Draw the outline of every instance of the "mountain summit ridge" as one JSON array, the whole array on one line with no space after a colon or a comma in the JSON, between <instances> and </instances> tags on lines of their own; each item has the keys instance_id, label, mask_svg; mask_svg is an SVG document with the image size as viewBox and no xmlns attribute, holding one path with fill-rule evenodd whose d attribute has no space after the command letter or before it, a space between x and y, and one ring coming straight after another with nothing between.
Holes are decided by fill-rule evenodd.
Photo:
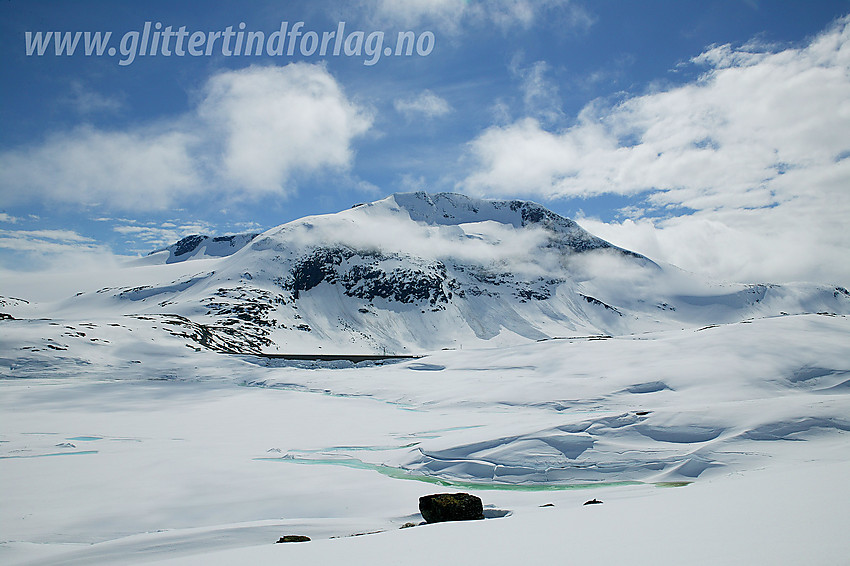
<instances>
[{"instance_id":1,"label":"mountain summit ridge","mask_svg":"<svg viewBox=\"0 0 850 566\"><path fill-rule=\"evenodd\" d=\"M516 229L529 228L539 228L557 236L551 238L552 244L566 246L577 252L599 249L611 249L636 257L644 257L639 254L618 247L587 232L572 220L563 217L532 201L520 200L495 200L475 198L455 193L431 193L420 192L396 193L375 202L360 204L334 215L312 216L297 220L272 229L277 232L291 225L302 223L311 226L314 219L336 216L354 221L367 217L384 219L403 213L409 220L418 224L437 228L442 227L449 228L478 223L493 223ZM270 235L268 230L263 236Z\"/></svg>"}]
</instances>

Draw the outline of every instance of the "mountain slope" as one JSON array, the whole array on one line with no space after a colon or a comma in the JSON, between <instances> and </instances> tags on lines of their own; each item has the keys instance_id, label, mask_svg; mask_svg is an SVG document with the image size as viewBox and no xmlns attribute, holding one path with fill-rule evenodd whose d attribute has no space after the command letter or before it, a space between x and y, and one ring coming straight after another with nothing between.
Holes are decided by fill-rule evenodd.
<instances>
[{"instance_id":1,"label":"mountain slope","mask_svg":"<svg viewBox=\"0 0 850 566\"><path fill-rule=\"evenodd\" d=\"M69 311L108 308L117 315L158 316L191 340L212 349L235 352L334 353L411 353L484 344L503 345L575 335L621 334L731 322L749 318L804 312L850 312L850 295L842 288L817 286L715 285L592 236L575 223L531 202L482 200L454 194L398 194L335 214L307 217L269 230L262 234L231 237L228 247L243 246L225 258L186 261L178 279L159 279L149 270L138 285L105 288L71 298L60 307ZM168 247L169 261L218 255L213 241L194 238Z\"/></svg>"}]
</instances>

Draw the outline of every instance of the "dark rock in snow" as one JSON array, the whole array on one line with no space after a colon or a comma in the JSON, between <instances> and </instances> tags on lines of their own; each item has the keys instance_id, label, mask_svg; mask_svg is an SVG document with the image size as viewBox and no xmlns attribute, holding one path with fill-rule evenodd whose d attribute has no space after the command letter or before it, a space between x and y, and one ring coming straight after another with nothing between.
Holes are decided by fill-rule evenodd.
<instances>
[{"instance_id":1,"label":"dark rock in snow","mask_svg":"<svg viewBox=\"0 0 850 566\"><path fill-rule=\"evenodd\" d=\"M170 252L166 263L173 263L193 259L202 247L204 248L206 257L223 257L231 255L244 247L260 234L257 233L245 233L233 235L213 237L197 234L188 236L169 246L152 251L149 255L165 251Z\"/></svg>"},{"instance_id":2,"label":"dark rock in snow","mask_svg":"<svg viewBox=\"0 0 850 566\"><path fill-rule=\"evenodd\" d=\"M284 543L303 542L307 542L311 541L310 537L305 536L301 535L285 535L278 540L277 543Z\"/></svg>"},{"instance_id":3,"label":"dark rock in snow","mask_svg":"<svg viewBox=\"0 0 850 566\"><path fill-rule=\"evenodd\" d=\"M603 502L595 498L594 499L587 501L582 505L587 505L602 504Z\"/></svg>"},{"instance_id":4,"label":"dark rock in snow","mask_svg":"<svg viewBox=\"0 0 850 566\"><path fill-rule=\"evenodd\" d=\"M476 520L484 519L483 504L479 497L465 493L446 493L420 496L419 505L420 512L427 523L433 523L449 521Z\"/></svg>"},{"instance_id":5,"label":"dark rock in snow","mask_svg":"<svg viewBox=\"0 0 850 566\"><path fill-rule=\"evenodd\" d=\"M176 256L180 256L195 250L199 245L207 239L207 237L200 235L190 235L178 241L174 246L173 255Z\"/></svg>"}]
</instances>

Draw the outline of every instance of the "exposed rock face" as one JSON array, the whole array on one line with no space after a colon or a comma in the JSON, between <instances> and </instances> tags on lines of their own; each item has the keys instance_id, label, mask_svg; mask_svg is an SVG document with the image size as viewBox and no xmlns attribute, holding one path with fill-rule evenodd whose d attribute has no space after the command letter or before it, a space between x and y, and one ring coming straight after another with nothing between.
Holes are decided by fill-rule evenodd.
<instances>
[{"instance_id":1,"label":"exposed rock face","mask_svg":"<svg viewBox=\"0 0 850 566\"><path fill-rule=\"evenodd\" d=\"M419 504L420 512L427 523L433 523L449 521L476 520L484 519L483 504L479 497L465 493L445 493L443 494L436 494L420 497Z\"/></svg>"},{"instance_id":2,"label":"exposed rock face","mask_svg":"<svg viewBox=\"0 0 850 566\"><path fill-rule=\"evenodd\" d=\"M452 296L452 288L457 286L457 282L448 276L446 265L439 261L427 262L392 254L388 255L373 251L355 250L338 246L334 247L320 247L298 261L291 270L291 279L285 286L297 300L302 291L309 291L323 282L340 287L344 295L371 301L380 298L400 303L428 302L433 307L437 302L448 303ZM407 267L399 267L395 264L407 264Z\"/></svg>"}]
</instances>

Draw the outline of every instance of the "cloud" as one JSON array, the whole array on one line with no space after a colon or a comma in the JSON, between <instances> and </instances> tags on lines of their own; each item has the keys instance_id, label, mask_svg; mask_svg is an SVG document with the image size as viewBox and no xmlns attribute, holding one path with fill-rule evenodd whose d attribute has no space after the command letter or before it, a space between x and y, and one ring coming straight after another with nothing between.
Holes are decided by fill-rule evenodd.
<instances>
[{"instance_id":1,"label":"cloud","mask_svg":"<svg viewBox=\"0 0 850 566\"><path fill-rule=\"evenodd\" d=\"M353 160L352 140L370 128L373 119L369 113L349 102L333 77L322 66L297 63L281 67L251 67L242 70L222 72L210 79L204 90L205 96L198 109L199 114L210 130L219 134L223 140L221 175L251 193L288 193L292 191L291 176L303 172L313 172L328 168L347 169Z\"/></svg>"},{"instance_id":2,"label":"cloud","mask_svg":"<svg viewBox=\"0 0 850 566\"><path fill-rule=\"evenodd\" d=\"M846 224L847 207L840 207L830 214L828 204L823 203L814 211L803 209L811 206L801 200L802 207L790 204L765 210L755 209L728 210L719 212L703 212L661 219L657 218L627 219L616 222L604 222L594 218L576 218L583 228L615 244L713 279L743 282L776 282L807 281L846 286L850 285L850 261L841 226Z\"/></svg>"},{"instance_id":3,"label":"cloud","mask_svg":"<svg viewBox=\"0 0 850 566\"><path fill-rule=\"evenodd\" d=\"M599 173L592 170L583 171L585 165L582 156L593 159L596 152L612 153L616 148L612 140L607 139L600 127L589 125L574 129L563 135L544 130L536 118L523 118L509 125L491 127L470 143L470 152L479 167L461 183L460 187L478 195L512 195L518 193L543 195L547 197L562 196L587 196L600 192L615 192L617 188L601 183L596 190L573 181L580 173L585 178Z\"/></svg>"},{"instance_id":4,"label":"cloud","mask_svg":"<svg viewBox=\"0 0 850 566\"><path fill-rule=\"evenodd\" d=\"M12 231L4 230L0 231L5 236L9 236L24 240L48 240L67 243L94 242L91 238L86 237L79 234L74 231L65 229L53 230L48 229L46 230L24 230Z\"/></svg>"},{"instance_id":5,"label":"cloud","mask_svg":"<svg viewBox=\"0 0 850 566\"><path fill-rule=\"evenodd\" d=\"M112 231L126 237L132 252L145 254L174 243L187 236L196 234L212 236L219 235L226 227L217 226L204 220L196 220L184 221L174 219L164 222L150 222L140 223L132 221L126 221L112 226ZM240 223L230 225L230 233L247 231L258 228L255 223Z\"/></svg>"},{"instance_id":6,"label":"cloud","mask_svg":"<svg viewBox=\"0 0 850 566\"><path fill-rule=\"evenodd\" d=\"M512 73L522 81L521 86L525 111L530 116L534 117L544 124L550 124L558 122L563 116L560 106L560 96L557 84L547 76L551 70L549 65L544 61L538 61L527 67L521 67L516 57L511 66Z\"/></svg>"},{"instance_id":7,"label":"cloud","mask_svg":"<svg viewBox=\"0 0 850 566\"><path fill-rule=\"evenodd\" d=\"M576 19L576 23L588 17L584 11L568 1L546 0L504 0L500 1L488 1L476 2L468 4L470 10L477 18L491 21L498 27L505 29L518 25L526 29L530 28L543 12L556 8L566 9L572 19Z\"/></svg>"},{"instance_id":8,"label":"cloud","mask_svg":"<svg viewBox=\"0 0 850 566\"><path fill-rule=\"evenodd\" d=\"M21 219L3 212L0 212L0 222L7 223L16 223L20 221Z\"/></svg>"},{"instance_id":9,"label":"cloud","mask_svg":"<svg viewBox=\"0 0 850 566\"><path fill-rule=\"evenodd\" d=\"M596 101L583 109L572 128L559 132L546 131L534 118L525 118L503 127L490 128L472 142L471 149L480 166L464 183L468 188L508 194L518 189L545 195L584 196L608 193L632 194L649 190L664 191L655 200L701 207L725 204L731 192L739 199L733 206L769 204L769 185L791 170L835 163L837 157L850 149L845 133L850 125L850 78L847 73L850 56L850 31L845 20L806 47L773 53L737 51L728 46L716 47L694 59L695 63L712 64L712 68L694 83L632 97L612 108ZM522 154L540 154L527 163L536 170L533 183L525 179L512 158L518 146Z\"/></svg>"},{"instance_id":10,"label":"cloud","mask_svg":"<svg viewBox=\"0 0 850 566\"><path fill-rule=\"evenodd\" d=\"M458 0L378 0L374 2L364 2L363 6L367 11L371 11L374 18L380 21L399 25L410 28L427 23L437 24L446 28L454 29L467 8L466 2Z\"/></svg>"},{"instance_id":11,"label":"cloud","mask_svg":"<svg viewBox=\"0 0 850 566\"><path fill-rule=\"evenodd\" d=\"M52 135L42 144L0 153L0 194L6 202L15 203L37 200L88 205L100 205L112 208L149 210L168 207L177 195L202 191L202 179L190 149L198 140L189 132L144 130L126 132L104 131L89 127L79 127L69 132Z\"/></svg>"},{"instance_id":12,"label":"cloud","mask_svg":"<svg viewBox=\"0 0 850 566\"><path fill-rule=\"evenodd\" d=\"M109 248L72 230L4 230L0 229L0 249L5 250L0 256L0 273L6 293L25 298L31 301L49 301L67 298L72 291L69 285L79 285L83 288L90 286L102 275L115 268L127 258L115 255ZM41 272L37 278L32 278L31 271Z\"/></svg>"},{"instance_id":13,"label":"cloud","mask_svg":"<svg viewBox=\"0 0 850 566\"><path fill-rule=\"evenodd\" d=\"M845 194L850 178L850 64L850 18L845 17L805 46L777 50L751 43L742 47L714 46L693 59L692 64L707 67L697 81L629 97L613 106L599 100L586 106L568 129L548 131L536 117L526 117L509 124L485 129L468 147L476 168L458 187L476 194L502 195L529 194L548 198L593 196L608 193L643 196L649 209L660 211L690 209L688 216L611 225L619 235L653 237L659 253L700 271L713 268L724 277L753 276L805 277L812 272L835 279L850 277L850 267L817 267L817 261L850 263L837 234L843 233L850 210ZM798 268L786 265L789 252L800 261Z\"/></svg>"},{"instance_id":14,"label":"cloud","mask_svg":"<svg viewBox=\"0 0 850 566\"><path fill-rule=\"evenodd\" d=\"M4 249L10 252L20 254L24 259L22 264L20 259L14 259L16 269L23 268L42 267L47 264L52 264L59 260L69 265L73 263L71 259L82 255L103 254L112 255L107 248L98 244L90 238L83 236L72 230L10 230L0 229L0 249Z\"/></svg>"},{"instance_id":15,"label":"cloud","mask_svg":"<svg viewBox=\"0 0 850 566\"><path fill-rule=\"evenodd\" d=\"M396 206L380 206L358 207L324 217L321 223L316 223L309 217L279 227L276 232L283 236L292 249L339 245L359 250L379 250L386 254L409 254L432 261L453 259L488 268L499 265L517 274L535 277L546 275L541 268L542 263L549 260L554 267L562 258L546 247L551 234L541 227L531 226L519 229L494 221L475 222L466 224L438 226L412 221L409 216L399 215ZM543 250L533 258L529 257L529 249ZM363 222L364 214L369 221Z\"/></svg>"},{"instance_id":16,"label":"cloud","mask_svg":"<svg viewBox=\"0 0 850 566\"><path fill-rule=\"evenodd\" d=\"M128 237L134 243L140 244L144 249L138 250L144 252L152 251L155 247L168 245L177 241L183 237L195 233L204 232L201 230L191 230L187 231L176 227L159 226L151 225L117 225L112 228L114 232Z\"/></svg>"},{"instance_id":17,"label":"cloud","mask_svg":"<svg viewBox=\"0 0 850 566\"><path fill-rule=\"evenodd\" d=\"M452 108L446 100L436 95L431 90L426 90L415 96L406 98L395 99L394 104L395 110L410 120L420 116L427 118L432 118L446 115L451 112Z\"/></svg>"},{"instance_id":18,"label":"cloud","mask_svg":"<svg viewBox=\"0 0 850 566\"><path fill-rule=\"evenodd\" d=\"M562 29L576 28L587 29L593 22L593 18L580 6L569 0L379 0L372 2L361 2L364 8L376 22L411 28L425 25L436 26L442 31L453 34L458 33L463 26L495 26L503 32L508 32L518 26L523 29L528 29L545 15L558 21Z\"/></svg>"},{"instance_id":19,"label":"cloud","mask_svg":"<svg viewBox=\"0 0 850 566\"><path fill-rule=\"evenodd\" d=\"M114 97L109 97L90 89L78 80L71 83L71 91L69 96L67 102L77 113L87 115L101 113L116 113L124 108L124 102L120 98Z\"/></svg>"},{"instance_id":20,"label":"cloud","mask_svg":"<svg viewBox=\"0 0 850 566\"><path fill-rule=\"evenodd\" d=\"M0 152L0 196L6 204L36 201L69 203L125 210L160 210L190 201L194 195L223 196L233 199L250 198L269 193L287 195L295 191L295 176L333 169L345 170L352 164L352 141L371 126L371 113L349 102L335 80L323 66L300 63L279 67L251 67L238 71L223 71L210 77L202 90L203 96L196 108L168 123L147 124L124 131L112 131L86 126L52 134L44 142Z\"/></svg>"}]
</instances>

